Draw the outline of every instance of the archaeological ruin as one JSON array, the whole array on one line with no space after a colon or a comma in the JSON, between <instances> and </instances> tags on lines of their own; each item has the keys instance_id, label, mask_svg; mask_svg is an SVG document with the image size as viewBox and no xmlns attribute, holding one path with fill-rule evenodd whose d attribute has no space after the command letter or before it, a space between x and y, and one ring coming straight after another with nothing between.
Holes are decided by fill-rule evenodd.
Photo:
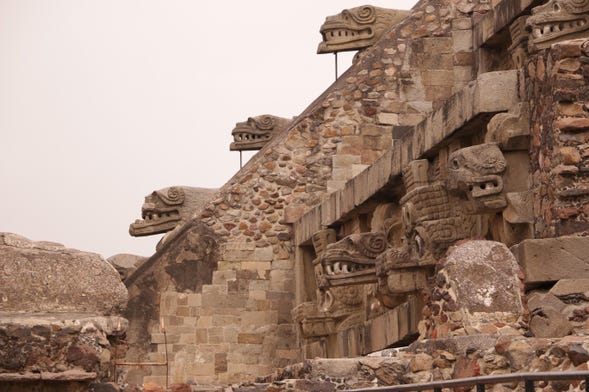
<instances>
[{"instance_id":1,"label":"archaeological ruin","mask_svg":"<svg viewBox=\"0 0 589 392\"><path fill-rule=\"evenodd\" d=\"M538 379L535 388L553 392L585 389L589 376L589 320L589 0L422 0L409 11L389 10L366 5L326 18L317 52L357 51L353 65L295 118L283 119L268 115L252 117L234 128L231 150L260 150L219 190L173 186L147 195L140 218L128 229L133 236L167 233L150 259L117 258L109 264L98 256L6 233L0 236L0 390L5 391L329 391L547 372L579 376L575 379ZM497 378L486 386L494 391L522 391L530 384L519 379ZM89 280L74 274L81 264L94 273ZM474 383L456 386L461 390L475 389Z\"/></svg>"}]
</instances>

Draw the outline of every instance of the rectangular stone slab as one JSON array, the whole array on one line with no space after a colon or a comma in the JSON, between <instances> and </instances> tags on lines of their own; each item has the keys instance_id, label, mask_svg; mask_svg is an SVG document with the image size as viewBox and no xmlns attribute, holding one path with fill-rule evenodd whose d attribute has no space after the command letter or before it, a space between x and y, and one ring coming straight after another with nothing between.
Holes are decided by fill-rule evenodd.
<instances>
[{"instance_id":1,"label":"rectangular stone slab","mask_svg":"<svg viewBox=\"0 0 589 392\"><path fill-rule=\"evenodd\" d=\"M537 286L543 283L559 281L561 279L584 278L589 278L589 238L568 236L564 237L525 240L511 248L521 267L525 275L525 283L527 288Z\"/></svg>"}]
</instances>

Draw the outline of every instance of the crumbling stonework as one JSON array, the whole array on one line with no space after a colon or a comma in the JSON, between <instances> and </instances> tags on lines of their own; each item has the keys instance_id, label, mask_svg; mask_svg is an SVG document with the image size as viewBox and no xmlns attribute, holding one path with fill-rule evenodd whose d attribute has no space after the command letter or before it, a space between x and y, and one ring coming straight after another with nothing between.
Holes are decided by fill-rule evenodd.
<instances>
[{"instance_id":1,"label":"crumbling stonework","mask_svg":"<svg viewBox=\"0 0 589 392\"><path fill-rule=\"evenodd\" d=\"M85 391L92 387L101 388L114 381L113 370L114 362L122 358L126 349L125 334L128 323L120 314L127 304L127 292L116 270L99 255L66 248L60 244L44 242L33 242L23 237L3 232L0 236L0 333L0 390L15 392L35 390L60 391Z\"/></svg>"}]
</instances>

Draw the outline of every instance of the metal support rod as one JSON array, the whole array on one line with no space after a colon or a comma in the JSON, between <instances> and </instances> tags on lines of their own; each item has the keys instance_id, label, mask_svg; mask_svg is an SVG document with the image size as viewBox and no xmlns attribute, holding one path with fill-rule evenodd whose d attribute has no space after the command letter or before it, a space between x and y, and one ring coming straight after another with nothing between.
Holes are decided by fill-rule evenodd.
<instances>
[{"instance_id":1,"label":"metal support rod","mask_svg":"<svg viewBox=\"0 0 589 392\"><path fill-rule=\"evenodd\" d=\"M116 362L116 345L115 348L115 359L113 373L115 383L116 381L116 374L117 366L134 366L138 367L151 366L166 366L166 383L165 387L168 388L169 380L169 366L168 355L167 338L165 326L163 317L161 317L160 322L161 332L163 333L164 341L164 362Z\"/></svg>"},{"instance_id":2,"label":"metal support rod","mask_svg":"<svg viewBox=\"0 0 589 392\"><path fill-rule=\"evenodd\" d=\"M239 150L240 162L240 170L242 167L242 150Z\"/></svg>"},{"instance_id":3,"label":"metal support rod","mask_svg":"<svg viewBox=\"0 0 589 392\"><path fill-rule=\"evenodd\" d=\"M338 76L338 53L336 52L334 52L335 58L335 80L337 80Z\"/></svg>"},{"instance_id":4,"label":"metal support rod","mask_svg":"<svg viewBox=\"0 0 589 392\"><path fill-rule=\"evenodd\" d=\"M526 381L525 379L525 392L534 392L534 381L532 380L527 379Z\"/></svg>"},{"instance_id":5,"label":"metal support rod","mask_svg":"<svg viewBox=\"0 0 589 392\"><path fill-rule=\"evenodd\" d=\"M168 351L166 330L165 327L163 317L161 319L161 328L164 338L164 351L165 355L164 360L165 358L166 374L166 389L168 388L169 374L169 370Z\"/></svg>"}]
</instances>

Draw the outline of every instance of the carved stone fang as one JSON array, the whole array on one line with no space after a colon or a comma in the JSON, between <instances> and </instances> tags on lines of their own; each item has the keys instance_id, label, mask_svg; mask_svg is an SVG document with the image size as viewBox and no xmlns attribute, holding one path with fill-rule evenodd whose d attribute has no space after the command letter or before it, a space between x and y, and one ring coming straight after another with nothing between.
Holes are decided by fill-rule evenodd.
<instances>
[{"instance_id":1,"label":"carved stone fang","mask_svg":"<svg viewBox=\"0 0 589 392\"><path fill-rule=\"evenodd\" d=\"M479 177L474 180L469 186L469 190L472 196L476 198L496 194L501 193L503 189L503 180L501 176L495 175L489 175L487 176Z\"/></svg>"},{"instance_id":2,"label":"carved stone fang","mask_svg":"<svg viewBox=\"0 0 589 392\"><path fill-rule=\"evenodd\" d=\"M328 45L332 44L336 44L348 42L352 42L357 40L368 39L373 37L373 33L371 28L367 28L359 30L352 30L345 28L331 28L321 32L324 40Z\"/></svg>"},{"instance_id":3,"label":"carved stone fang","mask_svg":"<svg viewBox=\"0 0 589 392\"><path fill-rule=\"evenodd\" d=\"M552 22L548 22L532 29L532 37L537 41L542 41L550 39L573 32L577 31L579 28L583 28L587 23L587 21L583 19L575 19L575 20Z\"/></svg>"},{"instance_id":4,"label":"carved stone fang","mask_svg":"<svg viewBox=\"0 0 589 392\"><path fill-rule=\"evenodd\" d=\"M266 140L270 139L271 135L269 134L254 134L243 132L245 133L238 133L234 135L234 141L237 142L245 141L250 142L248 141Z\"/></svg>"},{"instance_id":5,"label":"carved stone fang","mask_svg":"<svg viewBox=\"0 0 589 392\"><path fill-rule=\"evenodd\" d=\"M173 229L181 219L180 215L178 210L173 209L164 211L146 210L142 211L142 220L137 219L134 223L131 224L129 230L131 235L136 236L145 236L164 233Z\"/></svg>"}]
</instances>

